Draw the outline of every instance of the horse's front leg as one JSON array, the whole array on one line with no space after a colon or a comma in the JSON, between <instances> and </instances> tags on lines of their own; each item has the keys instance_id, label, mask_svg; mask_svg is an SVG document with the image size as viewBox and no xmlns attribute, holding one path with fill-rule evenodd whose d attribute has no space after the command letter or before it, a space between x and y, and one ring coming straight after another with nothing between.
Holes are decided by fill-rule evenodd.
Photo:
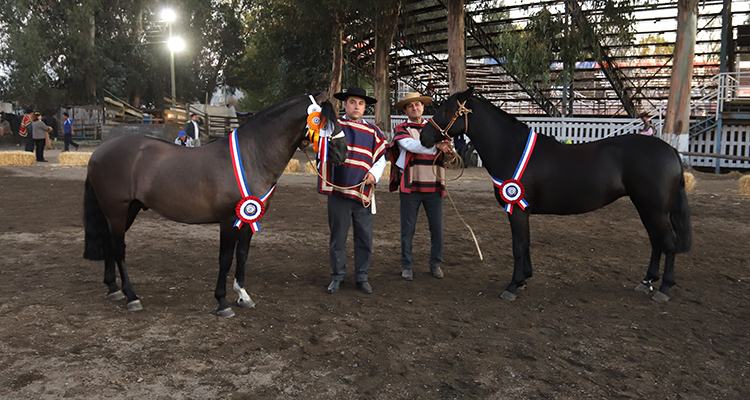
<instances>
[{"instance_id":1,"label":"horse's front leg","mask_svg":"<svg viewBox=\"0 0 750 400\"><path fill-rule=\"evenodd\" d=\"M502 299L513 300L517 297L517 290L523 288L526 283L526 278L531 277L532 271L529 249L530 241L529 214L518 209L514 214L509 214L509 220L511 225L512 239L512 247L514 259L514 268L512 280L501 296Z\"/></svg>"},{"instance_id":2,"label":"horse's front leg","mask_svg":"<svg viewBox=\"0 0 750 400\"><path fill-rule=\"evenodd\" d=\"M248 294L245 288L245 265L248 257L250 244L253 233L249 226L246 223L240 231L235 258L236 262L235 279L233 286L233 288L239 297L237 303L240 307L247 308L254 308L255 304Z\"/></svg>"},{"instance_id":3,"label":"horse's front leg","mask_svg":"<svg viewBox=\"0 0 750 400\"><path fill-rule=\"evenodd\" d=\"M226 318L230 318L235 315L234 311L230 308L225 297L227 292L226 287L227 276L232 264L233 255L240 233L238 229L232 226L234 221L230 220L221 222L220 227L220 238L219 273L215 290L215 297L218 303L217 315Z\"/></svg>"}]
</instances>

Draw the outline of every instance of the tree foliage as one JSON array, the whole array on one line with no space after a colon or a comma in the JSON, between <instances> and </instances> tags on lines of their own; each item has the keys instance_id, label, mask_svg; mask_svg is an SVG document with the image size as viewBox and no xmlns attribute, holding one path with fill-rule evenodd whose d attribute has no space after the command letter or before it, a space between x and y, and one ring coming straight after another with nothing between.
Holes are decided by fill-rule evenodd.
<instances>
[{"instance_id":1,"label":"tree foliage","mask_svg":"<svg viewBox=\"0 0 750 400\"><path fill-rule=\"evenodd\" d=\"M632 6L641 0L588 0L579 2L583 18L587 23L590 33L574 22L567 12L554 12L545 6L531 15L528 24L513 31L503 34L498 42L507 61L506 66L509 72L521 76L526 83L546 87L551 81L551 63L560 59L571 77L576 62L590 60L598 58L598 46L593 46L592 39L604 46L611 46L631 44L633 40L635 20L632 13Z\"/></svg>"},{"instance_id":2,"label":"tree foliage","mask_svg":"<svg viewBox=\"0 0 750 400\"><path fill-rule=\"evenodd\" d=\"M166 47L167 25L159 18L163 3L155 0L66 0L50 1L28 0L7 0L8 4L0 9L0 33L5 45L0 44L0 71L7 76L0 83L0 97L21 106L32 106L37 109L54 108L64 104L92 104L110 93L134 104L161 105L171 90L169 51ZM226 72L241 55L246 32L242 23L247 0L187 0L180 3L184 8L176 9L177 19L173 24L174 35L188 38L185 53L175 55L175 67L177 99L184 102L203 101L219 85L226 84Z\"/></svg>"}]
</instances>

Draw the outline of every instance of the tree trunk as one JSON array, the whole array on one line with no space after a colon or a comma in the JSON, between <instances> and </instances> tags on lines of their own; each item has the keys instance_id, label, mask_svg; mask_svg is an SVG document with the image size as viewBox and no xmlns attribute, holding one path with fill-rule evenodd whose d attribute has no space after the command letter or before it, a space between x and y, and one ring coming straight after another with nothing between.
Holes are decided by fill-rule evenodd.
<instances>
[{"instance_id":1,"label":"tree trunk","mask_svg":"<svg viewBox=\"0 0 750 400\"><path fill-rule=\"evenodd\" d=\"M675 44L674 57L666 117L663 132L664 139L679 151L683 152L688 150L691 87L697 28L698 0L678 0L677 33Z\"/></svg>"},{"instance_id":2,"label":"tree trunk","mask_svg":"<svg viewBox=\"0 0 750 400\"><path fill-rule=\"evenodd\" d=\"M375 97L378 101L375 106L375 123L390 141L392 135L390 124L390 113L391 107L389 71L389 55L397 27L402 3L398 2L393 7L382 13L377 29L375 43L375 60L374 85Z\"/></svg>"},{"instance_id":3,"label":"tree trunk","mask_svg":"<svg viewBox=\"0 0 750 400\"><path fill-rule=\"evenodd\" d=\"M89 61L85 63L85 75L86 95L91 100L96 100L96 75L94 69L93 61ZM92 9L89 18L89 23L88 42L89 48L88 50L89 54L93 55L95 51L95 17L94 12Z\"/></svg>"},{"instance_id":4,"label":"tree trunk","mask_svg":"<svg viewBox=\"0 0 750 400\"><path fill-rule=\"evenodd\" d=\"M467 90L466 75L465 48L465 41L464 0L448 0L448 17L447 21L448 29L448 64L449 86L450 94Z\"/></svg>"},{"instance_id":5,"label":"tree trunk","mask_svg":"<svg viewBox=\"0 0 750 400\"><path fill-rule=\"evenodd\" d=\"M332 54L333 58L332 63L331 81L329 91L329 100L333 106L337 112L340 108L339 100L333 98L334 94L341 92L343 52L343 32L344 28L342 24L337 24L334 30Z\"/></svg>"}]
</instances>

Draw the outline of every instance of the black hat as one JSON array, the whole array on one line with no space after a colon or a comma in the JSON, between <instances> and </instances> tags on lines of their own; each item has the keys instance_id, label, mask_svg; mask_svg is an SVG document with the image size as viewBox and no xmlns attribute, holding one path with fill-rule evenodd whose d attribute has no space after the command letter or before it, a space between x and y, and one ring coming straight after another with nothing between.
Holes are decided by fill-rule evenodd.
<instances>
[{"instance_id":1,"label":"black hat","mask_svg":"<svg viewBox=\"0 0 750 400\"><path fill-rule=\"evenodd\" d=\"M364 89L356 87L351 87L340 93L333 94L335 98L344 102L350 97L355 96L353 97L358 97L364 99L366 104L373 104L378 103L376 99L366 95L366 91Z\"/></svg>"}]
</instances>

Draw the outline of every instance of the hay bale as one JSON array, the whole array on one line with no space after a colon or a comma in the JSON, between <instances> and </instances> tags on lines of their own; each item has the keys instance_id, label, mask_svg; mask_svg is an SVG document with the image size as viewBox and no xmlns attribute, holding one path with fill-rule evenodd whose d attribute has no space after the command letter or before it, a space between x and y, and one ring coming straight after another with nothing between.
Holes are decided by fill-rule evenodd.
<instances>
[{"instance_id":1,"label":"hay bale","mask_svg":"<svg viewBox=\"0 0 750 400\"><path fill-rule=\"evenodd\" d=\"M750 175L743 175L739 180L739 193L745 195L750 195Z\"/></svg>"},{"instance_id":2,"label":"hay bale","mask_svg":"<svg viewBox=\"0 0 750 400\"><path fill-rule=\"evenodd\" d=\"M380 179L390 179L391 167L391 163L389 160L386 164L384 171Z\"/></svg>"},{"instance_id":3,"label":"hay bale","mask_svg":"<svg viewBox=\"0 0 750 400\"><path fill-rule=\"evenodd\" d=\"M299 171L299 160L295 159L291 159L286 167L284 171L284 173L298 173Z\"/></svg>"},{"instance_id":4,"label":"hay bale","mask_svg":"<svg viewBox=\"0 0 750 400\"><path fill-rule=\"evenodd\" d=\"M36 158L34 153L27 152L23 151L7 151L5 152L0 152L0 166L21 165L34 165Z\"/></svg>"},{"instance_id":5,"label":"hay bale","mask_svg":"<svg viewBox=\"0 0 750 400\"><path fill-rule=\"evenodd\" d=\"M91 152L63 152L58 157L60 165L69 166L86 166L92 154Z\"/></svg>"},{"instance_id":6,"label":"hay bale","mask_svg":"<svg viewBox=\"0 0 750 400\"><path fill-rule=\"evenodd\" d=\"M689 192L693 190L695 186L696 182L696 180L692 173L686 172L684 172L685 188L686 191Z\"/></svg>"},{"instance_id":7,"label":"hay bale","mask_svg":"<svg viewBox=\"0 0 750 400\"><path fill-rule=\"evenodd\" d=\"M317 175L317 168L314 164L310 162L306 162L305 165L305 172L306 174L310 174Z\"/></svg>"}]
</instances>

